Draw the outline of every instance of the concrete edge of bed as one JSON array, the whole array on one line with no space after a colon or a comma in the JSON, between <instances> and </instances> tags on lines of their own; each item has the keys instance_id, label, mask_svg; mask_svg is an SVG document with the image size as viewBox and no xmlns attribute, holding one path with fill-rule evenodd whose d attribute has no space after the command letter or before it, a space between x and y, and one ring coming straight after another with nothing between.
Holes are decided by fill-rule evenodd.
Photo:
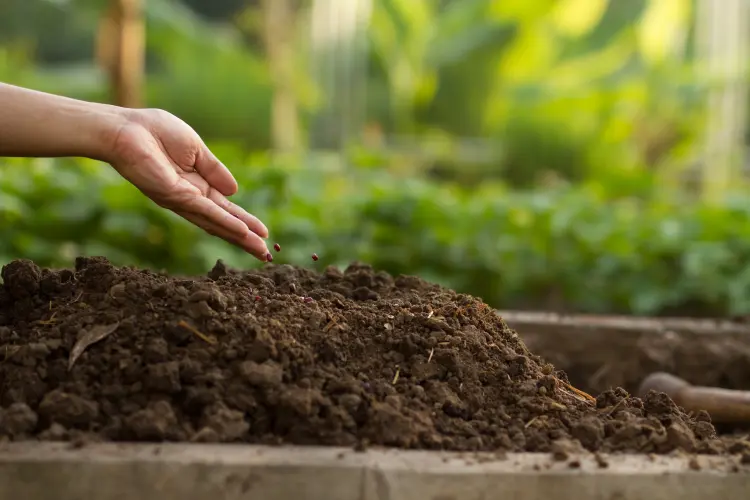
<instances>
[{"instance_id":1,"label":"concrete edge of bed","mask_svg":"<svg viewBox=\"0 0 750 500\"><path fill-rule=\"evenodd\" d=\"M0 499L59 500L89 499L108 500L136 499L141 500L297 499L322 500L483 500L502 498L568 500L647 498L651 500L743 498L750 489L750 465L740 464L739 457L614 455L572 455L558 462L548 454L521 453L504 455L372 449L360 453L348 448L193 444L90 444L77 448L65 443L19 442L0 444Z\"/></svg>"}]
</instances>

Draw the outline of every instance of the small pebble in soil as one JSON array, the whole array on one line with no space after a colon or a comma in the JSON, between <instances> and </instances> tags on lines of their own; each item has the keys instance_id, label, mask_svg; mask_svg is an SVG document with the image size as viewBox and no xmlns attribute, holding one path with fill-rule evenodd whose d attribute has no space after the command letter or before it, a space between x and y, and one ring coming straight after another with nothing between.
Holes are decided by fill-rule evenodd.
<instances>
[{"instance_id":1,"label":"small pebble in soil","mask_svg":"<svg viewBox=\"0 0 750 500\"><path fill-rule=\"evenodd\" d=\"M272 262L273 260L273 255L272 257L271 253L267 253L266 256L266 261L268 262Z\"/></svg>"},{"instance_id":2,"label":"small pebble in soil","mask_svg":"<svg viewBox=\"0 0 750 500\"><path fill-rule=\"evenodd\" d=\"M319 258L317 254L315 253L312 254L312 259L315 261L317 261Z\"/></svg>"},{"instance_id":3,"label":"small pebble in soil","mask_svg":"<svg viewBox=\"0 0 750 500\"><path fill-rule=\"evenodd\" d=\"M281 250L281 246L277 243L275 243L273 247L276 252L280 252Z\"/></svg>"}]
</instances>

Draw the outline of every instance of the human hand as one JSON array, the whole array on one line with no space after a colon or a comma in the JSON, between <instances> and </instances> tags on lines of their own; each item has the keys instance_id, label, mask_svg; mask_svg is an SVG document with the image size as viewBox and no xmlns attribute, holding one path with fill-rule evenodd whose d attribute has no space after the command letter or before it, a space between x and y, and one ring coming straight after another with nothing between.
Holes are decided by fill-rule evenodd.
<instances>
[{"instance_id":1,"label":"human hand","mask_svg":"<svg viewBox=\"0 0 750 500\"><path fill-rule=\"evenodd\" d=\"M270 254L264 239L268 237L268 230L260 220L226 198L237 192L238 185L231 173L213 154L194 130L182 120L165 111L156 109L133 109L124 111L125 119L114 135L110 152L103 158L143 193L160 206L169 209L213 235L221 238L245 250L265 262Z\"/></svg>"}]
</instances>

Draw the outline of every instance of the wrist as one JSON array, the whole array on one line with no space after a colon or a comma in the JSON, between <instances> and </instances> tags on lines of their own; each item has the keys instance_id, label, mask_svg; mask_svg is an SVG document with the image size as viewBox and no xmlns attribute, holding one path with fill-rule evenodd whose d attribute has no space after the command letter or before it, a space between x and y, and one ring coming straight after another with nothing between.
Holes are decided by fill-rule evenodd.
<instances>
[{"instance_id":1,"label":"wrist","mask_svg":"<svg viewBox=\"0 0 750 500\"><path fill-rule=\"evenodd\" d=\"M111 105L95 103L85 103L90 106L81 115L82 126L86 132L84 136L83 156L108 163L115 161L115 150L119 135L123 128L132 122L132 110Z\"/></svg>"}]
</instances>

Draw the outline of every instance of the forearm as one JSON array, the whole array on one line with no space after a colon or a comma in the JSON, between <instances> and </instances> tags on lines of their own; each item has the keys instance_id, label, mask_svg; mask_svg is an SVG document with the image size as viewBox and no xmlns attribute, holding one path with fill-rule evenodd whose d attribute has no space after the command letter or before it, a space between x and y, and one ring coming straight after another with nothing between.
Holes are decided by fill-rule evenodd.
<instances>
[{"instance_id":1,"label":"forearm","mask_svg":"<svg viewBox=\"0 0 750 500\"><path fill-rule=\"evenodd\" d=\"M86 102L0 83L0 156L17 157L52 157L75 156L92 158L106 161L106 155L115 139L120 128L126 120L124 109L103 104Z\"/></svg>"}]
</instances>

